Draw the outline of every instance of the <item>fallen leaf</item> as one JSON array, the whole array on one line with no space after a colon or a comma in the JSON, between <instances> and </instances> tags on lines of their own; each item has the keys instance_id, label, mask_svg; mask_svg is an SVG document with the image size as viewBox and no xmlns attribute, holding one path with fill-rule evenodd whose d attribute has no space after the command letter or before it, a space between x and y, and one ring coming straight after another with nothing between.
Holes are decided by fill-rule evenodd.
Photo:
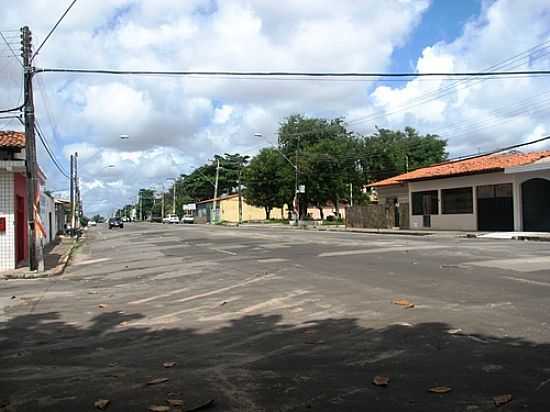
<instances>
[{"instance_id":1,"label":"fallen leaf","mask_svg":"<svg viewBox=\"0 0 550 412\"><path fill-rule=\"evenodd\" d=\"M99 399L94 402L94 406L98 409L103 410L107 409L111 402L110 400L103 399Z\"/></svg>"},{"instance_id":2,"label":"fallen leaf","mask_svg":"<svg viewBox=\"0 0 550 412\"><path fill-rule=\"evenodd\" d=\"M404 308L406 309L410 309L415 308L415 304L412 303L408 305Z\"/></svg>"},{"instance_id":3,"label":"fallen leaf","mask_svg":"<svg viewBox=\"0 0 550 412\"><path fill-rule=\"evenodd\" d=\"M374 385L379 386L386 386L389 384L390 378L385 376L375 376L372 382Z\"/></svg>"},{"instance_id":4,"label":"fallen leaf","mask_svg":"<svg viewBox=\"0 0 550 412\"><path fill-rule=\"evenodd\" d=\"M168 378L157 378L152 380L148 382L147 381L147 385L154 385L164 383L168 381Z\"/></svg>"},{"instance_id":5,"label":"fallen leaf","mask_svg":"<svg viewBox=\"0 0 550 412\"><path fill-rule=\"evenodd\" d=\"M504 395L500 395L493 397L493 400L495 404L497 407L505 404L511 401L512 399L512 395L510 394L502 394Z\"/></svg>"},{"instance_id":6,"label":"fallen leaf","mask_svg":"<svg viewBox=\"0 0 550 412\"><path fill-rule=\"evenodd\" d=\"M462 329L458 328L456 329L449 329L447 332L447 333L452 335L461 333L462 331Z\"/></svg>"},{"instance_id":7,"label":"fallen leaf","mask_svg":"<svg viewBox=\"0 0 550 412\"><path fill-rule=\"evenodd\" d=\"M99 303L98 308L102 309L107 307L107 305L105 304L100 304Z\"/></svg>"},{"instance_id":8,"label":"fallen leaf","mask_svg":"<svg viewBox=\"0 0 550 412\"><path fill-rule=\"evenodd\" d=\"M392 301L392 303L398 305L403 306L407 306L411 304L411 302L405 299L400 299Z\"/></svg>"},{"instance_id":9,"label":"fallen leaf","mask_svg":"<svg viewBox=\"0 0 550 412\"><path fill-rule=\"evenodd\" d=\"M12 297L11 295L11 298L12 300L17 298L16 297L14 294Z\"/></svg>"},{"instance_id":10,"label":"fallen leaf","mask_svg":"<svg viewBox=\"0 0 550 412\"><path fill-rule=\"evenodd\" d=\"M452 388L444 386L436 386L438 387L433 387L429 389L429 392L441 394L447 393L451 391L452 389Z\"/></svg>"},{"instance_id":11,"label":"fallen leaf","mask_svg":"<svg viewBox=\"0 0 550 412\"><path fill-rule=\"evenodd\" d=\"M152 405L149 407L149 411L154 412L169 412L171 408L169 406L157 405Z\"/></svg>"},{"instance_id":12,"label":"fallen leaf","mask_svg":"<svg viewBox=\"0 0 550 412\"><path fill-rule=\"evenodd\" d=\"M169 399L168 398L167 403L172 407L182 408L184 404L184 402L183 400L175 399Z\"/></svg>"},{"instance_id":13,"label":"fallen leaf","mask_svg":"<svg viewBox=\"0 0 550 412\"><path fill-rule=\"evenodd\" d=\"M165 368L171 368L175 366L176 364L176 362L164 362L162 366Z\"/></svg>"},{"instance_id":14,"label":"fallen leaf","mask_svg":"<svg viewBox=\"0 0 550 412\"><path fill-rule=\"evenodd\" d=\"M187 409L186 412L195 412L201 410L206 409L214 405L215 401L212 399L204 403L190 409Z\"/></svg>"},{"instance_id":15,"label":"fallen leaf","mask_svg":"<svg viewBox=\"0 0 550 412\"><path fill-rule=\"evenodd\" d=\"M120 327L124 327L128 326L128 321L123 321L121 322L120 322L118 326Z\"/></svg>"}]
</instances>

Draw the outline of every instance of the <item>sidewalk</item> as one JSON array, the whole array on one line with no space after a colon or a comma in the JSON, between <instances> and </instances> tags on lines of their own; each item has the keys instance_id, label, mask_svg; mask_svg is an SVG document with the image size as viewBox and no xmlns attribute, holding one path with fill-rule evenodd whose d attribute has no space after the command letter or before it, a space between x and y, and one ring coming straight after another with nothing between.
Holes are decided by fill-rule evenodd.
<instances>
[{"instance_id":1,"label":"sidewalk","mask_svg":"<svg viewBox=\"0 0 550 412\"><path fill-rule=\"evenodd\" d=\"M550 233L538 232L483 232L461 231L425 230L397 229L348 228L343 225L334 226L328 225L317 225L297 226L286 224L254 224L242 224L243 227L260 227L267 228L271 227L292 229L299 230L310 230L334 232L345 232L371 234L383 234L394 235L417 236L446 237L460 238L513 240L534 241L550 241Z\"/></svg>"},{"instance_id":2,"label":"sidewalk","mask_svg":"<svg viewBox=\"0 0 550 412\"><path fill-rule=\"evenodd\" d=\"M64 271L68 263L74 247L78 244L77 240L66 236L61 236L53 242L44 248L44 271L37 271L33 272L29 271L28 267L24 267L14 270L0 272L0 279L26 279L41 278L61 275Z\"/></svg>"}]
</instances>

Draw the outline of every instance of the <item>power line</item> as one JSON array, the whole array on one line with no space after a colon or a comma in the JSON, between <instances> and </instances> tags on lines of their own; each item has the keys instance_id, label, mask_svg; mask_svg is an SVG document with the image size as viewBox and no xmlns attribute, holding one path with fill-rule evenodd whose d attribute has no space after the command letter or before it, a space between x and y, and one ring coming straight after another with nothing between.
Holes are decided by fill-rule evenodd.
<instances>
[{"instance_id":1,"label":"power line","mask_svg":"<svg viewBox=\"0 0 550 412\"><path fill-rule=\"evenodd\" d=\"M44 136L41 128L37 120L36 122L36 130L42 144L51 160L61 174L68 179L70 178L68 174L64 169L59 163L48 144L47 141Z\"/></svg>"},{"instance_id":2,"label":"power line","mask_svg":"<svg viewBox=\"0 0 550 412\"><path fill-rule=\"evenodd\" d=\"M77 0L73 0L66 10L65 11L61 16L53 27L44 39L40 45L32 56L31 61L35 60L34 59L42 48L49 38L53 33L70 10L73 7Z\"/></svg>"},{"instance_id":3,"label":"power line","mask_svg":"<svg viewBox=\"0 0 550 412\"><path fill-rule=\"evenodd\" d=\"M24 68L22 61L20 60L9 42L8 41L2 32L0 32L0 38L1 36L3 40L11 52L14 58L15 58L22 68Z\"/></svg>"},{"instance_id":4,"label":"power line","mask_svg":"<svg viewBox=\"0 0 550 412\"><path fill-rule=\"evenodd\" d=\"M194 75L207 76L268 77L272 76L287 77L324 77L347 78L353 77L360 78L394 78L405 77L409 78L424 77L491 77L514 76L543 76L550 75L550 70L531 70L509 71L477 72L422 72L418 73L410 72L386 73L366 72L303 72L251 71L164 71L130 70L90 69L50 68L36 68L35 73L67 73L90 74L119 75L188 76Z\"/></svg>"}]
</instances>

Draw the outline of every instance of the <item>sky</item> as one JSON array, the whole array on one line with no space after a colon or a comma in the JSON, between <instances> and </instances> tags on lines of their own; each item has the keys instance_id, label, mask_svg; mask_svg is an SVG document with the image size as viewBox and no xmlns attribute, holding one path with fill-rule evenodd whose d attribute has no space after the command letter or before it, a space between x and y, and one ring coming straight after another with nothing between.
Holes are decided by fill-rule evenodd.
<instances>
[{"instance_id":1,"label":"sky","mask_svg":"<svg viewBox=\"0 0 550 412\"><path fill-rule=\"evenodd\" d=\"M87 215L109 214L116 208L134 201L138 188L171 184L165 179L187 173L222 152L252 154L275 140L279 122L292 113L323 117L343 117L350 129L366 135L380 127L400 129L410 125L422 133L435 133L446 139L451 157L493 149L550 134L550 77L453 80L418 78L406 81L381 81L261 80L193 77L79 75L62 73L42 73L34 76L35 100L38 123L60 164L68 171L70 154L78 151L83 201ZM550 69L550 2L546 0L468 0L456 1L434 0L299 0L101 0L79 0L35 59L35 67L155 70L209 70L410 72ZM19 54L18 28L27 24L32 30L35 49L69 4L69 0L4 0L0 17L0 30L14 51ZM0 38L0 109L17 106L21 101L21 67L6 44ZM48 177L47 189L66 191L68 184L39 145L39 162ZM17 120L0 120L0 129L21 129Z\"/></svg>"}]
</instances>

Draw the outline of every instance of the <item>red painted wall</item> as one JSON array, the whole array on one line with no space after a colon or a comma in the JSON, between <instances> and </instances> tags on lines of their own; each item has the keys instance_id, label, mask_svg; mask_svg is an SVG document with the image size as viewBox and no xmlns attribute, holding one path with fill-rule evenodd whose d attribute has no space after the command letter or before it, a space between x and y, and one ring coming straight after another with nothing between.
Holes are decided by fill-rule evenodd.
<instances>
[{"instance_id":1,"label":"red painted wall","mask_svg":"<svg viewBox=\"0 0 550 412\"><path fill-rule=\"evenodd\" d=\"M14 209L17 214L16 206L16 196L22 196L24 199L24 204L26 207L27 201L26 178L24 174L16 173L14 175ZM28 234L27 215L24 209L23 211L24 219L25 219L24 242L24 251L25 261L28 257Z\"/></svg>"}]
</instances>

